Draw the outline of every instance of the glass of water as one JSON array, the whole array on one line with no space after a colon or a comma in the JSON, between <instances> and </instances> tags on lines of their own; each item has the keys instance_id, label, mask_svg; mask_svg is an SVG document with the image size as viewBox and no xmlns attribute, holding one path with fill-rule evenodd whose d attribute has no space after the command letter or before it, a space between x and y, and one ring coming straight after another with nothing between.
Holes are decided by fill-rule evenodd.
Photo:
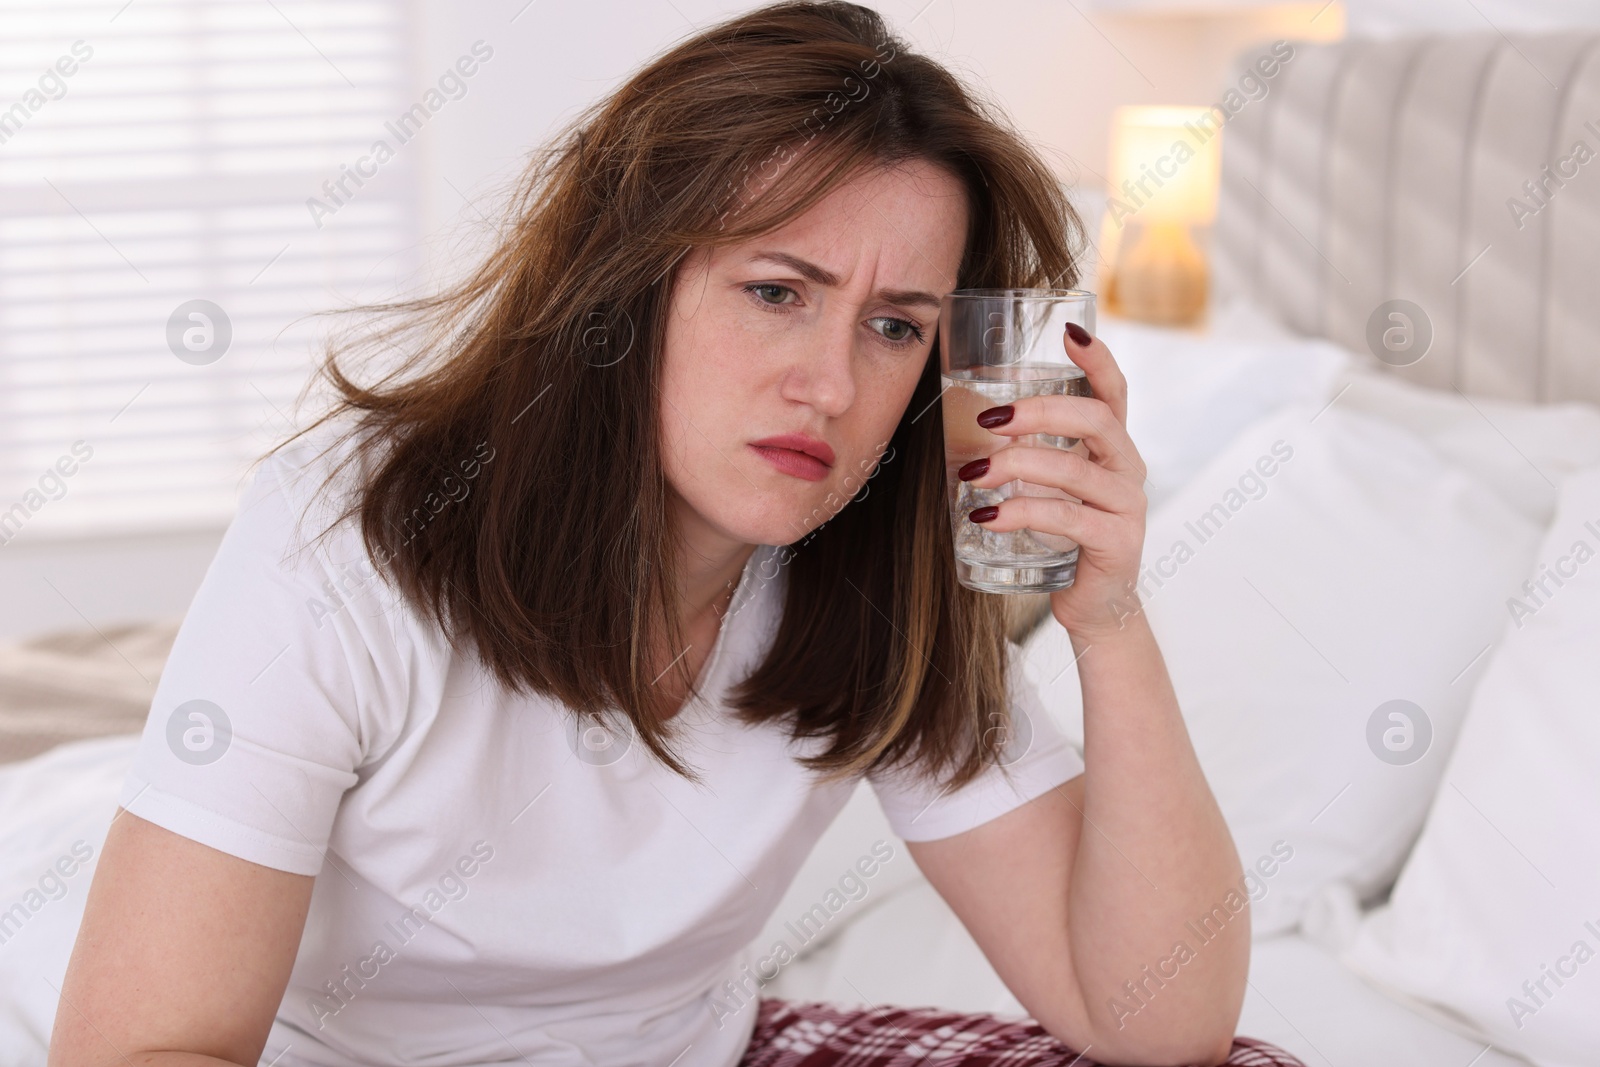
<instances>
[{"instance_id":1,"label":"glass of water","mask_svg":"<svg viewBox=\"0 0 1600 1067\"><path fill-rule=\"evenodd\" d=\"M1079 546L1067 537L1025 529L998 533L968 519L970 511L1018 496L1043 496L1078 501L1063 490L1015 479L994 488L976 488L956 475L968 461L989 456L1008 446L1041 446L1072 450L1082 439L1042 434L1011 436L991 432L975 422L979 412L1034 395L1092 396L1085 372L1069 360L1064 340L1066 323L1076 323L1092 334L1095 329L1095 298L1092 292L1066 289L969 289L950 292L942 301L939 327L946 476L958 577L962 585L976 590L999 593L1041 593L1068 587L1074 582Z\"/></svg>"}]
</instances>

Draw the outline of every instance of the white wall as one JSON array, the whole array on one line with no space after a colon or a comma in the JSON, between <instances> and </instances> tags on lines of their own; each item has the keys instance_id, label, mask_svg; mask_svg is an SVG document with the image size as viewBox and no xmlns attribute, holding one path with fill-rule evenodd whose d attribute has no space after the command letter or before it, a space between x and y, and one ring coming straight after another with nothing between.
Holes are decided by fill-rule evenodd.
<instances>
[{"instance_id":1,"label":"white wall","mask_svg":"<svg viewBox=\"0 0 1600 1067\"><path fill-rule=\"evenodd\" d=\"M82 538L34 541L22 535L0 549L0 639L17 639L60 629L75 629L155 618L179 618L185 613L220 542L222 529L204 529L112 538Z\"/></svg>"},{"instance_id":2,"label":"white wall","mask_svg":"<svg viewBox=\"0 0 1600 1067\"><path fill-rule=\"evenodd\" d=\"M1214 101L1233 55L1253 43L1283 37L1336 37L1344 24L1341 4L1307 3L1201 11L1104 10L1053 0L879 0L871 5L916 47L942 60L1001 103L1066 181L1084 186L1094 201L1103 183L1111 109L1125 103L1205 104ZM477 39L494 48L494 57L475 77L469 94L430 126L424 162L427 226L480 227L462 194L474 200L483 214L493 215L487 199L514 174L528 149L540 143L582 106L608 91L645 60L710 22L760 4L711 0L595 0L581 5L542 0L488 0L470 5L420 0L422 17L416 64L419 80L433 79Z\"/></svg>"}]
</instances>

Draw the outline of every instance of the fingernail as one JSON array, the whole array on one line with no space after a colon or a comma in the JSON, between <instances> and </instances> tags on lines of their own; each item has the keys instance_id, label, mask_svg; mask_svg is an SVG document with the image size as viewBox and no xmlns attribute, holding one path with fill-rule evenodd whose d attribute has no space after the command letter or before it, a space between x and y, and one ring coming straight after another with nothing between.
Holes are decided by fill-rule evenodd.
<instances>
[{"instance_id":1,"label":"fingernail","mask_svg":"<svg viewBox=\"0 0 1600 1067\"><path fill-rule=\"evenodd\" d=\"M970 481L982 476L989 470L990 460L986 457L968 462L959 469L957 473L958 479L962 481Z\"/></svg>"},{"instance_id":2,"label":"fingernail","mask_svg":"<svg viewBox=\"0 0 1600 1067\"><path fill-rule=\"evenodd\" d=\"M969 519L976 523L984 523L992 520L999 514L999 510L998 506L986 506L974 510L969 513Z\"/></svg>"},{"instance_id":3,"label":"fingernail","mask_svg":"<svg viewBox=\"0 0 1600 1067\"><path fill-rule=\"evenodd\" d=\"M1014 406L1009 404L988 409L980 413L976 418L977 423L984 428L991 428L1009 423L1014 413Z\"/></svg>"},{"instance_id":4,"label":"fingernail","mask_svg":"<svg viewBox=\"0 0 1600 1067\"><path fill-rule=\"evenodd\" d=\"M1068 335L1075 344L1081 347L1088 347L1092 342L1092 338L1085 328L1075 322L1067 322L1065 328Z\"/></svg>"}]
</instances>

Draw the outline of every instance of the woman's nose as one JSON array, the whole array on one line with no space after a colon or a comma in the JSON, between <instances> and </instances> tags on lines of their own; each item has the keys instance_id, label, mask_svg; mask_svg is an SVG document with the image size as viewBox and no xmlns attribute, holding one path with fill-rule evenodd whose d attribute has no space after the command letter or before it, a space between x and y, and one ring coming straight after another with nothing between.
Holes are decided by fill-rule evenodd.
<instances>
[{"instance_id":1,"label":"woman's nose","mask_svg":"<svg viewBox=\"0 0 1600 1067\"><path fill-rule=\"evenodd\" d=\"M786 398L808 404L825 416L838 417L844 414L853 402L855 393L854 368L855 325L853 321L841 322L824 322L804 344L787 376Z\"/></svg>"}]
</instances>

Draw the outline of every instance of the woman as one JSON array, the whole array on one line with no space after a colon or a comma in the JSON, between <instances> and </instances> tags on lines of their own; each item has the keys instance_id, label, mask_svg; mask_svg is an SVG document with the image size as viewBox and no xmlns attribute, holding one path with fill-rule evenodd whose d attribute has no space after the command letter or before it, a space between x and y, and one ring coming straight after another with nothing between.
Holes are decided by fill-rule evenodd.
<instances>
[{"instance_id":1,"label":"woman","mask_svg":"<svg viewBox=\"0 0 1600 1067\"><path fill-rule=\"evenodd\" d=\"M939 295L959 287L1073 284L1078 221L1040 158L936 64L910 52L861 6L793 3L748 14L696 35L643 68L531 168L499 246L471 278L440 297L385 308L398 318L364 338L374 355L403 350L415 359L369 386L326 364L340 401L306 438L275 450L254 481L178 636L100 861L57 1013L51 1064L666 1064L1093 1063L1296 1062L1232 1036L1244 989L1249 921L1232 922L1164 981L1150 970L1241 877L1231 840L1193 755L1157 648L1131 591L1143 534L1142 463L1125 430L1126 385L1107 349L1082 331L1062 340L1100 399L1031 398L981 416L996 433L1081 436L1088 456L1014 446L962 475L989 487L1017 477L1066 489L1085 504L1008 500L988 525L1065 533L1083 544L1076 584L1050 597L1081 658L1087 769L1017 672L1001 602L955 582L946 511L934 335ZM794 1004L758 994L791 953L749 945L816 839L865 776L894 828L1036 1022L922 1010ZM1031 718L1032 745L1007 745L1020 714Z\"/></svg>"}]
</instances>

